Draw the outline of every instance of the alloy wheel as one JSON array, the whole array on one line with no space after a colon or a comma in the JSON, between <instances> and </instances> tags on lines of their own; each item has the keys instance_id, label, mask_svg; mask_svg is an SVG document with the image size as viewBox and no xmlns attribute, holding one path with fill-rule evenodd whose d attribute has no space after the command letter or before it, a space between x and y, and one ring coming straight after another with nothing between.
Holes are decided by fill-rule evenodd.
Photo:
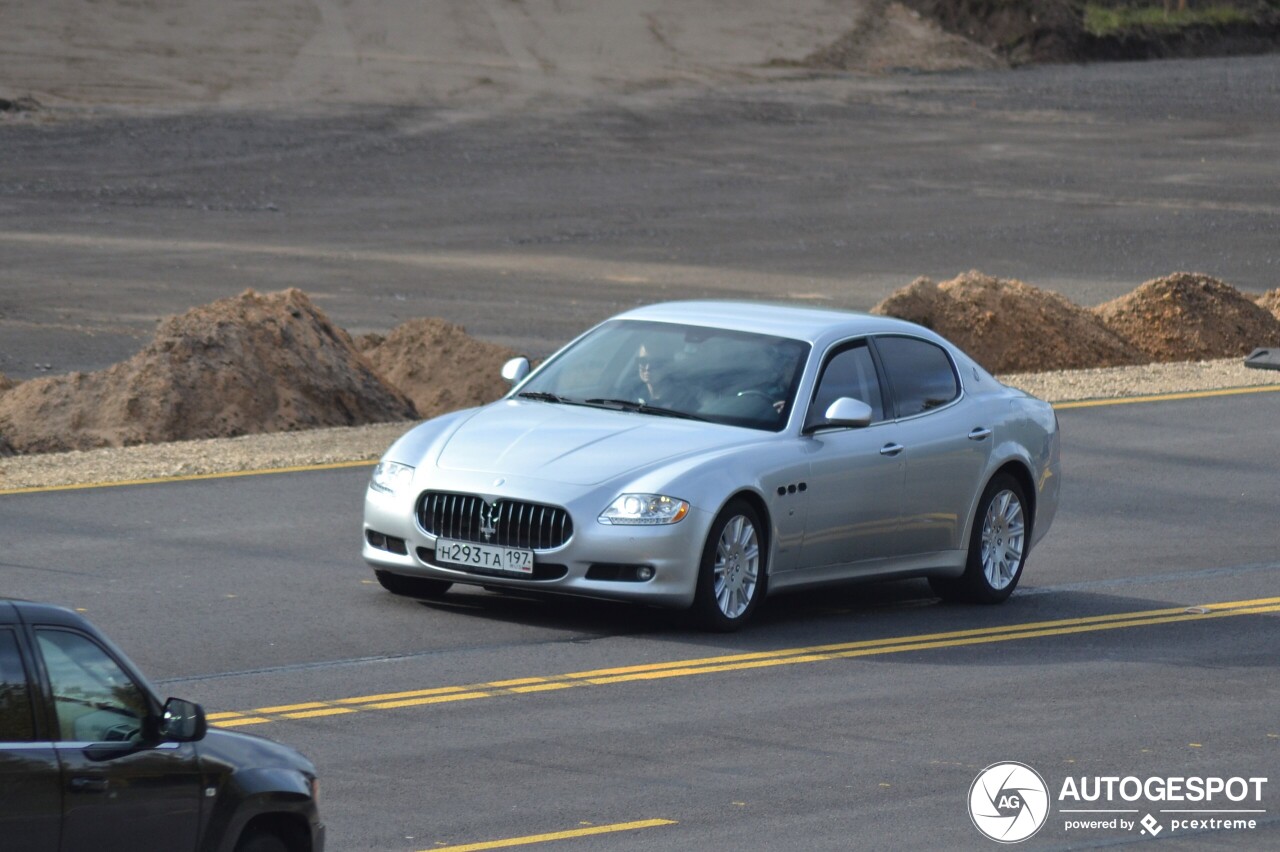
<instances>
[{"instance_id":1,"label":"alloy wheel","mask_svg":"<svg viewBox=\"0 0 1280 852\"><path fill-rule=\"evenodd\" d=\"M728 619L737 619L749 608L757 589L760 560L759 538L753 523L744 515L735 515L725 526L717 543L713 579L713 592L720 611Z\"/></svg>"},{"instance_id":2,"label":"alloy wheel","mask_svg":"<svg viewBox=\"0 0 1280 852\"><path fill-rule=\"evenodd\" d=\"M1006 489L996 494L989 503L982 527L981 557L984 574L992 590L1003 590L1013 581L1022 562L1025 544L1025 523L1022 502L1014 492Z\"/></svg>"}]
</instances>

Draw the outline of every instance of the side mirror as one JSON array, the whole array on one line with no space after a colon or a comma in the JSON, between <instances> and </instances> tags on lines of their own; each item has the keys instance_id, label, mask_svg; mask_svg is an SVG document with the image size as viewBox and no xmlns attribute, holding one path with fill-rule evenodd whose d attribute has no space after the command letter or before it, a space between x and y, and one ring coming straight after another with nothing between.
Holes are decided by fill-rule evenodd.
<instances>
[{"instance_id":1,"label":"side mirror","mask_svg":"<svg viewBox=\"0 0 1280 852\"><path fill-rule=\"evenodd\" d=\"M825 421L819 426L824 427L850 427L859 428L869 426L873 415L871 407L866 403L851 397L841 397L833 401L824 414Z\"/></svg>"},{"instance_id":2,"label":"side mirror","mask_svg":"<svg viewBox=\"0 0 1280 852\"><path fill-rule=\"evenodd\" d=\"M200 705L181 699L171 697L166 701L157 733L163 740L173 742L191 742L203 739L207 731L207 722L204 710Z\"/></svg>"},{"instance_id":3,"label":"side mirror","mask_svg":"<svg viewBox=\"0 0 1280 852\"><path fill-rule=\"evenodd\" d=\"M523 357L517 357L506 362L503 366L501 372L502 378L512 385L516 384L523 380L530 372L530 364L527 358Z\"/></svg>"}]
</instances>

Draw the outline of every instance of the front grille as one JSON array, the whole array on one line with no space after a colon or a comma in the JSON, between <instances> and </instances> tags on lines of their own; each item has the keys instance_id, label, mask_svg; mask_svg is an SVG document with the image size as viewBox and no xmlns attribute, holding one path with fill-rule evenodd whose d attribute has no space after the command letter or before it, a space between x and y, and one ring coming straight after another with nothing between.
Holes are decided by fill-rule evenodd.
<instances>
[{"instance_id":1,"label":"front grille","mask_svg":"<svg viewBox=\"0 0 1280 852\"><path fill-rule=\"evenodd\" d=\"M418 522L429 535L455 540L482 543L529 550L548 550L561 547L573 534L572 522L567 511L562 508L522 501L500 500L490 503L475 495L428 491L422 494L417 505Z\"/></svg>"}]
</instances>

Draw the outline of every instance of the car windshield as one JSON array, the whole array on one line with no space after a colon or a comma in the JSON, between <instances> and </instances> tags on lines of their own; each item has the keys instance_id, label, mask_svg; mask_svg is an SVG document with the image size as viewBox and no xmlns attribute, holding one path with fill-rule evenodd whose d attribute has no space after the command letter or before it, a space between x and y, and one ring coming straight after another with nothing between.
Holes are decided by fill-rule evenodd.
<instances>
[{"instance_id":1,"label":"car windshield","mask_svg":"<svg viewBox=\"0 0 1280 852\"><path fill-rule=\"evenodd\" d=\"M787 422L810 346L801 341L768 335L687 325L616 319L599 326L549 362L517 392L517 396L554 403L591 405L659 416L674 416L779 432Z\"/></svg>"}]
</instances>

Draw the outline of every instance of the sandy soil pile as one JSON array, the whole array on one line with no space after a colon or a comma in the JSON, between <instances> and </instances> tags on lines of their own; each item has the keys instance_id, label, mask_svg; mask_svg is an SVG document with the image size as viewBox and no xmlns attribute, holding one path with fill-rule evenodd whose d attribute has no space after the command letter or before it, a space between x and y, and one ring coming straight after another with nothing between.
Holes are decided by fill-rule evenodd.
<instances>
[{"instance_id":1,"label":"sandy soil pile","mask_svg":"<svg viewBox=\"0 0 1280 852\"><path fill-rule=\"evenodd\" d=\"M1020 281L999 279L972 270L940 285L922 277L894 293L871 309L872 313L906 319L932 329L956 343L991 372L1024 372L1138 364L1147 360L1138 349L1106 327L1094 314L1056 293L1036 288Z\"/></svg>"},{"instance_id":2,"label":"sandy soil pile","mask_svg":"<svg viewBox=\"0 0 1280 852\"><path fill-rule=\"evenodd\" d=\"M510 387L500 376L501 365L518 354L505 347L478 340L468 335L463 327L437 318L419 318L397 326L385 339L372 334L361 338L357 344L379 375L410 398L421 417L426 418L457 409L488 403L502 396Z\"/></svg>"},{"instance_id":3,"label":"sandy soil pile","mask_svg":"<svg viewBox=\"0 0 1280 852\"><path fill-rule=\"evenodd\" d=\"M1280 287L1265 293L1257 299L1257 304L1269 312L1278 319L1280 319Z\"/></svg>"},{"instance_id":4,"label":"sandy soil pile","mask_svg":"<svg viewBox=\"0 0 1280 852\"><path fill-rule=\"evenodd\" d=\"M1206 275L1181 272L1147 282L1127 295L1090 309L1073 304L1060 295L1013 280L996 279L973 270L941 285L921 277L872 308L872 313L903 318L924 325L951 339L989 370L999 373L1111 367L1156 362L1192 361L1246 355L1255 347L1280 345L1280 289L1264 295L1256 303L1230 285Z\"/></svg>"},{"instance_id":5,"label":"sandy soil pile","mask_svg":"<svg viewBox=\"0 0 1280 852\"><path fill-rule=\"evenodd\" d=\"M1129 294L1098 306L1094 311L1110 329L1128 340L1147 356L1144 360L1166 362L1248 355L1255 347L1280 345L1280 320L1230 285L1203 274L1179 272L1166 277L1148 281Z\"/></svg>"},{"instance_id":6,"label":"sandy soil pile","mask_svg":"<svg viewBox=\"0 0 1280 852\"><path fill-rule=\"evenodd\" d=\"M836 41L810 54L801 64L818 68L833 68L846 71L883 71L905 68L927 71L943 71L967 68L999 68L1007 66L993 51L961 36L945 32L937 22L899 3L886 0L869 0L856 14L854 27Z\"/></svg>"},{"instance_id":7,"label":"sandy soil pile","mask_svg":"<svg viewBox=\"0 0 1280 852\"><path fill-rule=\"evenodd\" d=\"M0 394L0 437L15 452L48 452L349 425L409 419L416 415L411 400L385 383L356 350L349 336L330 322L300 290L293 289L264 296L251 290L165 320L149 345L132 358L103 371L33 379Z\"/></svg>"}]
</instances>

